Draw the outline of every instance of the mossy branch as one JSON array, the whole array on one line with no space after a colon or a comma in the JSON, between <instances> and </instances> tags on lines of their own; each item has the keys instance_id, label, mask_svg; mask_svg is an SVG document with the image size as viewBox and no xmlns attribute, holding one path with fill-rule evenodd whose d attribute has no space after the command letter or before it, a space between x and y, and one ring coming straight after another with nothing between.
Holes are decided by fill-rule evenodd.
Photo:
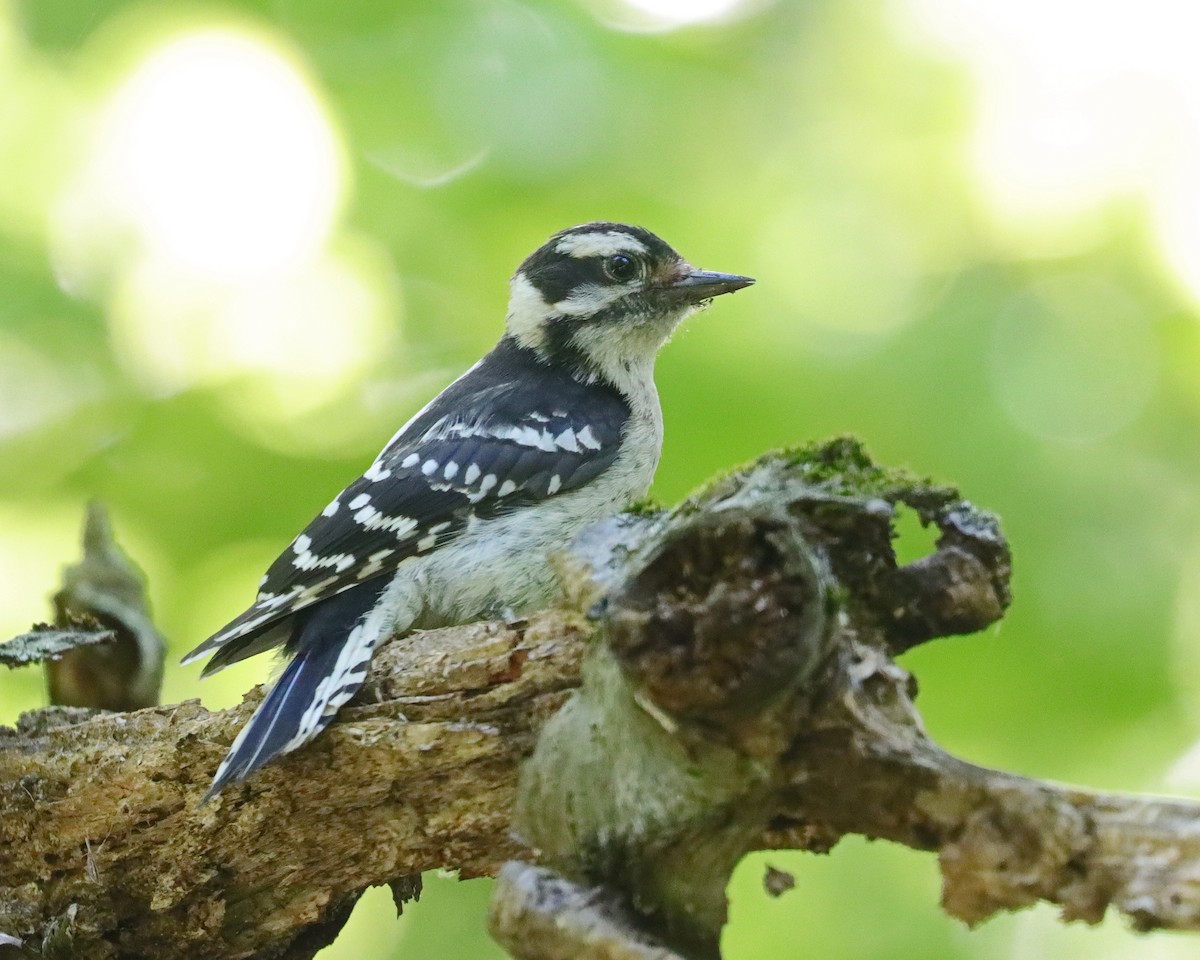
<instances>
[{"instance_id":1,"label":"mossy branch","mask_svg":"<svg viewBox=\"0 0 1200 960\"><path fill-rule=\"evenodd\" d=\"M260 698L255 690L240 707L212 714L193 702L120 714L49 708L0 733L0 954L76 957L309 957L335 935L365 887L390 882L401 900L415 892L411 875L445 865L472 877L505 867L493 906L493 931L520 958L715 957L728 871L747 850L786 846L824 851L849 831L893 840L940 855L946 910L970 922L1041 899L1062 904L1067 916L1096 921L1113 904L1142 928L1200 929L1200 805L1084 792L972 766L945 754L923 733L908 677L891 655L939 635L976 630L999 618L1008 601L1009 553L995 521L948 490L879 469L854 444L843 441L761 461L717 482L673 512L620 519L593 531L563 568L571 602L518 625L481 624L415 635L380 651L362 696L322 737L201 809L196 806L228 744ZM893 512L903 503L941 530L937 551L917 563L897 567L891 547Z\"/></svg>"}]
</instances>

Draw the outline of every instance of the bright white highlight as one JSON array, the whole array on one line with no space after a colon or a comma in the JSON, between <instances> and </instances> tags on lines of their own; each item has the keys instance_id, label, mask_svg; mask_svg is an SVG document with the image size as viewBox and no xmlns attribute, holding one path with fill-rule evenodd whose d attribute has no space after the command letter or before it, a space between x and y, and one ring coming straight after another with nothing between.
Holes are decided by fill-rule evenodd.
<instances>
[{"instance_id":1,"label":"bright white highlight","mask_svg":"<svg viewBox=\"0 0 1200 960\"><path fill-rule=\"evenodd\" d=\"M741 5L742 0L623 0L625 6L645 16L658 26L665 28L677 27L721 18L730 14Z\"/></svg>"},{"instance_id":2,"label":"bright white highlight","mask_svg":"<svg viewBox=\"0 0 1200 960\"><path fill-rule=\"evenodd\" d=\"M136 265L120 283L111 313L112 335L121 354L150 389L165 394L196 384L242 381L244 388L253 388L258 414L285 417L316 407L337 395L372 363L385 342L385 317L367 278L360 276L356 264L324 257L295 270L254 283L214 288L151 258Z\"/></svg>"},{"instance_id":3,"label":"bright white highlight","mask_svg":"<svg viewBox=\"0 0 1200 960\"><path fill-rule=\"evenodd\" d=\"M1196 300L1200 300L1200 59L1196 54L1196 38L1200 33L1200 6L1174 0L1080 5L1070 0L897 0L903 23L942 51L966 62L976 75L978 117L973 146L975 175L1000 232L1011 234L1018 249L1053 255L1083 246L1097 233L1096 218L1114 198L1143 198L1165 259Z\"/></svg>"},{"instance_id":4,"label":"bright white highlight","mask_svg":"<svg viewBox=\"0 0 1200 960\"><path fill-rule=\"evenodd\" d=\"M277 426L301 431L305 414L335 402L372 367L388 343L390 320L397 311L389 266L365 245L336 233L345 170L339 140L303 72L286 51L263 36L212 27L167 37L132 64L94 118L91 149L54 206L52 245L60 283L76 295L104 301L118 357L148 390L160 396L200 386L215 387L232 421L273 442L288 442Z\"/></svg>"},{"instance_id":5,"label":"bright white highlight","mask_svg":"<svg viewBox=\"0 0 1200 960\"><path fill-rule=\"evenodd\" d=\"M265 44L234 33L212 30L177 38L151 54L118 91L112 103L102 148L111 179L128 205L128 213L151 249L213 280L242 280L304 261L324 244L336 216L342 175L337 139L305 83L289 63Z\"/></svg>"}]
</instances>

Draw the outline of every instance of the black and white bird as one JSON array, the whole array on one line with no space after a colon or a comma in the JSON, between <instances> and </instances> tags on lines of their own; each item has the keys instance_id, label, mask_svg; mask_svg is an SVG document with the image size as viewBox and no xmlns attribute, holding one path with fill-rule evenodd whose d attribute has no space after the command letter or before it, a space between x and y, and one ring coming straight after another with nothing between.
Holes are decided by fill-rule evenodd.
<instances>
[{"instance_id":1,"label":"black and white bird","mask_svg":"<svg viewBox=\"0 0 1200 960\"><path fill-rule=\"evenodd\" d=\"M361 477L336 496L268 569L254 605L186 656L185 663L212 653L203 676L280 644L291 659L220 765L207 798L316 736L363 684L373 651L388 638L420 628L468 622L504 611L519 614L550 602L557 584L549 557L592 522L615 513L646 493L659 460L664 430L652 369L657 352L684 318L712 298L753 284L749 277L697 270L661 239L641 227L595 221L561 231L524 261L513 276L505 332L496 347L403 426Z\"/></svg>"}]
</instances>

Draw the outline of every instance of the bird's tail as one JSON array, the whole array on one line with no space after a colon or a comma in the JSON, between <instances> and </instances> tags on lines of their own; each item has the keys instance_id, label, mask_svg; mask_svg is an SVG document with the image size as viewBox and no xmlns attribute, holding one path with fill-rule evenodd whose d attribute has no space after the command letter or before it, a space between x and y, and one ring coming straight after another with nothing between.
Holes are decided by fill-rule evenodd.
<instances>
[{"instance_id":1,"label":"bird's tail","mask_svg":"<svg viewBox=\"0 0 1200 960\"><path fill-rule=\"evenodd\" d=\"M341 706L354 695L364 682L369 662L378 643L390 633L391 626L372 610L385 584L376 582L365 584L320 604L310 614L298 616L293 639L287 646L293 656L257 710L236 737L201 803L207 802L229 783L245 779L272 759L300 747L325 728Z\"/></svg>"}]
</instances>

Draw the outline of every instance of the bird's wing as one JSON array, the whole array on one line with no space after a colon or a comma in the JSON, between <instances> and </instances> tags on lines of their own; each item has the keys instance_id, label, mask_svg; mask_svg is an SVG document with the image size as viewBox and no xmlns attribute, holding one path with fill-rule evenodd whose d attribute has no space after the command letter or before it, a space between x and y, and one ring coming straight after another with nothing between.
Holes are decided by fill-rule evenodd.
<instances>
[{"instance_id":1,"label":"bird's wing","mask_svg":"<svg viewBox=\"0 0 1200 960\"><path fill-rule=\"evenodd\" d=\"M465 405L461 396L444 404L441 417L436 403L396 436L362 476L345 489L298 535L264 575L256 603L184 657L187 664L238 639L251 642L285 617L373 578L390 573L406 558L425 553L455 538L472 516L487 517L582 487L603 472L615 459L630 408L618 393L588 390L585 409L565 409L557 401L544 411L528 402L529 384L515 381L487 386ZM452 411L466 409L488 411L474 420L464 419Z\"/></svg>"}]
</instances>

